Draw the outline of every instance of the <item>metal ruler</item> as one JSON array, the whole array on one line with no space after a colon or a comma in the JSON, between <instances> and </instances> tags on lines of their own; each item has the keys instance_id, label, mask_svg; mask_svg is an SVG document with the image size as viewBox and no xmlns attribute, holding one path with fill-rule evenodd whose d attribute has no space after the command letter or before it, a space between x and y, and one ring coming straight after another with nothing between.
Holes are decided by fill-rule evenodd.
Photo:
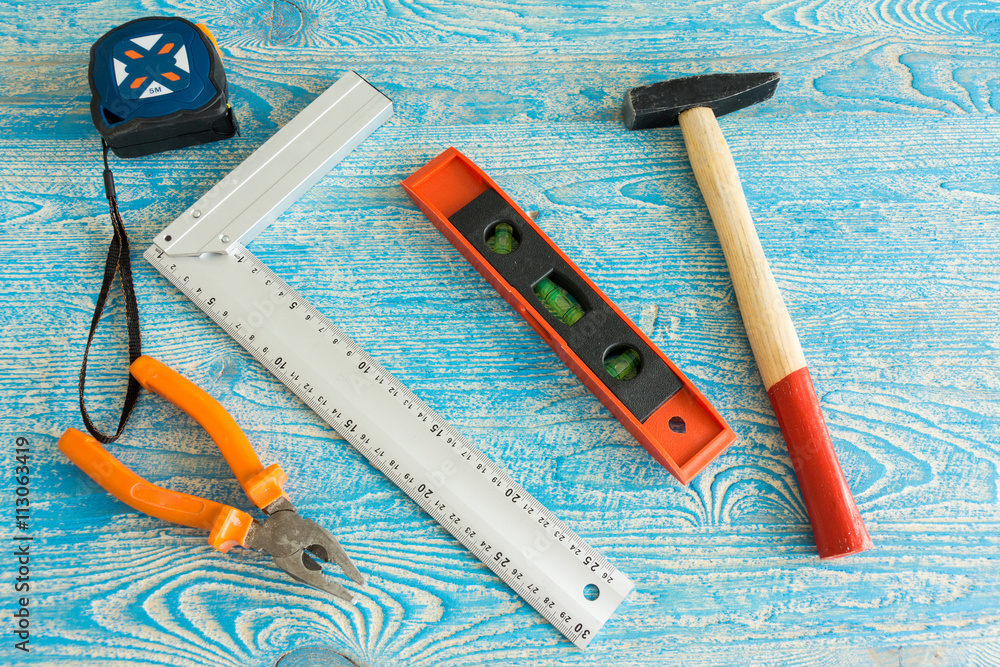
<instances>
[{"instance_id":1,"label":"metal ruler","mask_svg":"<svg viewBox=\"0 0 1000 667\"><path fill-rule=\"evenodd\" d=\"M160 234L143 256L288 388L574 644L584 649L632 589L632 582L521 487L501 467L475 447L243 246L345 155L393 114L391 102L353 72L340 79Z\"/></svg>"}]
</instances>

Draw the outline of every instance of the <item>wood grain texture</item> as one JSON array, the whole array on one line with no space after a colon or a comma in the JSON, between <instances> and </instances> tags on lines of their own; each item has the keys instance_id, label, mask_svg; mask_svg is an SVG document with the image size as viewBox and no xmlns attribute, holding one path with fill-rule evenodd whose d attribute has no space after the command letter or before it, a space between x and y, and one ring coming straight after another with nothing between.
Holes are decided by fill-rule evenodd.
<instances>
[{"instance_id":1,"label":"wood grain texture","mask_svg":"<svg viewBox=\"0 0 1000 667\"><path fill-rule=\"evenodd\" d=\"M714 112L711 108L703 107L682 112L678 118L692 169L713 221L729 270L731 280L747 335L764 387L768 390L794 372L806 367L806 362L793 324L758 237L735 163Z\"/></svg>"},{"instance_id":2,"label":"wood grain texture","mask_svg":"<svg viewBox=\"0 0 1000 667\"><path fill-rule=\"evenodd\" d=\"M1000 125L1000 11L993 2L861 0L601 4L532 2L65 0L0 6L0 325L4 444L26 436L34 447L32 653L15 653L5 633L0 658L4 664L107 665L307 664L332 651L371 665L593 664L994 665L1000 662ZM625 571L638 587L586 653L577 652L140 259L134 257L146 349L220 398L251 436L264 462L284 465L297 507L335 532L370 581L353 608L299 585L254 553L214 554L202 533L132 513L87 479L55 449L59 433L78 424L76 376L110 231L85 75L89 45L104 31L138 16L173 14L208 22L222 46L241 139L113 164L125 220L138 249L348 68L355 69L393 98L399 116L342 163L252 245L258 255ZM558 244L701 387L742 439L685 488L663 471L411 204L397 183L451 144L482 166ZM776 98L728 118L726 131L767 257L797 328L839 455L877 547L849 560L823 564L816 558L795 478L743 331L727 269L678 133L629 134L617 118L624 89L673 76L723 70L781 71ZM115 454L157 483L247 509L250 505L207 435L172 407L146 394ZM100 334L87 401L102 424L114 419L124 365L123 306L113 299ZM6 517L14 509L10 474L0 482Z\"/></svg>"}]
</instances>

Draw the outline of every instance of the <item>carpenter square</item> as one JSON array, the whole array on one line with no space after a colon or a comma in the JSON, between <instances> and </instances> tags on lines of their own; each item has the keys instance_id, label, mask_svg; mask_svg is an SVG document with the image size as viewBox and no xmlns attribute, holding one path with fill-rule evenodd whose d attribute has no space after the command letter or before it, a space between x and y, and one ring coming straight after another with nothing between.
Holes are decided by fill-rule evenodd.
<instances>
[{"instance_id":1,"label":"carpenter square","mask_svg":"<svg viewBox=\"0 0 1000 667\"><path fill-rule=\"evenodd\" d=\"M585 648L634 587L630 579L525 490L509 474L424 403L245 246L393 114L392 102L354 72L343 76L161 232L144 256L150 263L321 418L577 647Z\"/></svg>"}]
</instances>

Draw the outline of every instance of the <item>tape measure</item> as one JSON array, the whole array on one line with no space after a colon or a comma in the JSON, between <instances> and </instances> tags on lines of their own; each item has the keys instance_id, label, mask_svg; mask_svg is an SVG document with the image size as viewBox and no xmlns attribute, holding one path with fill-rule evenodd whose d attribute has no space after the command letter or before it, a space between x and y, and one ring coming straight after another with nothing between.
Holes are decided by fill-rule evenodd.
<instances>
[{"instance_id":1,"label":"tape measure","mask_svg":"<svg viewBox=\"0 0 1000 667\"><path fill-rule=\"evenodd\" d=\"M82 420L90 434L103 443L113 442L122 434L139 395L140 385L126 369L127 385L117 430L106 434L91 420L85 405L85 387L89 353L115 277L119 278L124 299L130 364L141 355L141 338L138 306L133 284L128 235L118 205L114 180L108 159L109 149L121 158L131 158L228 138L238 133L237 122L228 101L227 83L218 47L207 28L184 19L171 17L146 17L114 28L97 40L91 49L88 76L92 92L91 111L93 121L102 138L104 168L103 177L114 235L109 246L103 279L82 360L78 390Z\"/></svg>"},{"instance_id":2,"label":"tape measure","mask_svg":"<svg viewBox=\"0 0 1000 667\"><path fill-rule=\"evenodd\" d=\"M355 73L349 73L332 86L156 237L144 257L269 371L574 644L584 649L633 588L632 582L444 420L244 247L252 239L345 155L392 115L392 103Z\"/></svg>"},{"instance_id":3,"label":"tape measure","mask_svg":"<svg viewBox=\"0 0 1000 667\"><path fill-rule=\"evenodd\" d=\"M227 83L220 53L213 37L206 27L178 17L146 17L125 24L105 33L91 48L89 79L92 92L91 113L96 129L118 157L129 158L229 138L238 132L237 122L229 104Z\"/></svg>"}]
</instances>

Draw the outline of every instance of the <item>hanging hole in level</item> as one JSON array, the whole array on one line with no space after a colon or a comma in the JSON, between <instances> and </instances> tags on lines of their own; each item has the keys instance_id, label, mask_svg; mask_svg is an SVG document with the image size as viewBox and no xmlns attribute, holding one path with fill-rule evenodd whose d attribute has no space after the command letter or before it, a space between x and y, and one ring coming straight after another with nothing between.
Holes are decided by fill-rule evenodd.
<instances>
[{"instance_id":1,"label":"hanging hole in level","mask_svg":"<svg viewBox=\"0 0 1000 667\"><path fill-rule=\"evenodd\" d=\"M674 416L669 420L668 425L671 431L680 434L684 434L686 430L686 424L683 418L679 416Z\"/></svg>"},{"instance_id":2,"label":"hanging hole in level","mask_svg":"<svg viewBox=\"0 0 1000 667\"><path fill-rule=\"evenodd\" d=\"M600 595L600 590L598 586L594 584L587 584L583 590L583 594L586 599L590 601L596 600Z\"/></svg>"}]
</instances>

